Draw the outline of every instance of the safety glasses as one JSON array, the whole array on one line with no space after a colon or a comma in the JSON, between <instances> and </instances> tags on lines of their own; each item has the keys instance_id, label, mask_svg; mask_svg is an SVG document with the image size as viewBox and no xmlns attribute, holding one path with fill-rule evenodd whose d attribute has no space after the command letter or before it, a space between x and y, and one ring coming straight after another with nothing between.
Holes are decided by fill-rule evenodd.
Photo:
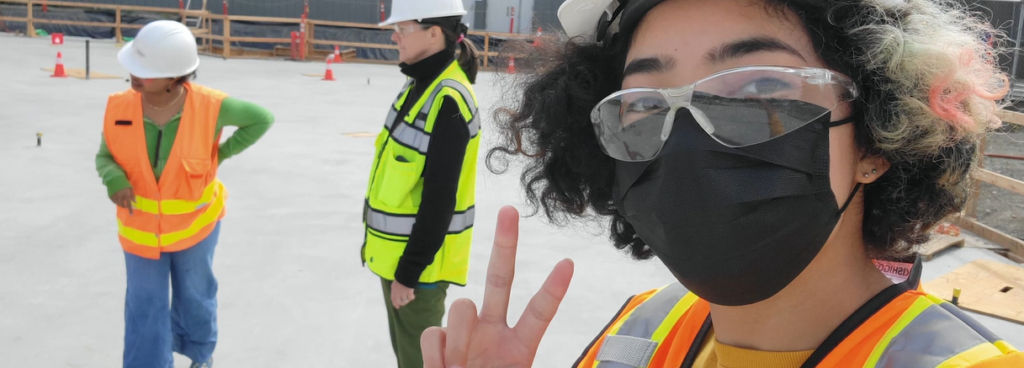
<instances>
[{"instance_id":1,"label":"safety glasses","mask_svg":"<svg viewBox=\"0 0 1024 368\"><path fill-rule=\"evenodd\" d=\"M427 29L430 26L421 24L413 24L402 26L398 24L393 25L394 30L400 37L404 37L419 30Z\"/></svg>"},{"instance_id":2,"label":"safety glasses","mask_svg":"<svg viewBox=\"0 0 1024 368\"><path fill-rule=\"evenodd\" d=\"M724 146L737 148L758 144L784 135L820 118L834 109L842 102L855 100L858 91L850 78L827 69L766 66L750 66L722 71L700 80L693 84L672 89L636 88L616 92L602 100L590 113L602 150L616 160L637 162L648 161L657 156L669 136L678 109L686 108L706 133Z\"/></svg>"}]
</instances>

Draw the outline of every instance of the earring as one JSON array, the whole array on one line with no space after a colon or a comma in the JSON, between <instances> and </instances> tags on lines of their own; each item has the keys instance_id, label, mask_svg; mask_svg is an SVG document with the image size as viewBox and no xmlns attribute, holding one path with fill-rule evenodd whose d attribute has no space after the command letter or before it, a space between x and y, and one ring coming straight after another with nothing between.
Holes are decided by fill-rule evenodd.
<instances>
[{"instance_id":1,"label":"earring","mask_svg":"<svg viewBox=\"0 0 1024 368\"><path fill-rule=\"evenodd\" d=\"M870 175L866 173L862 175L865 177L863 178L867 178L871 176Z\"/></svg>"},{"instance_id":2,"label":"earring","mask_svg":"<svg viewBox=\"0 0 1024 368\"><path fill-rule=\"evenodd\" d=\"M872 174L876 174L877 172L877 170L876 169L872 169L871 172Z\"/></svg>"}]
</instances>

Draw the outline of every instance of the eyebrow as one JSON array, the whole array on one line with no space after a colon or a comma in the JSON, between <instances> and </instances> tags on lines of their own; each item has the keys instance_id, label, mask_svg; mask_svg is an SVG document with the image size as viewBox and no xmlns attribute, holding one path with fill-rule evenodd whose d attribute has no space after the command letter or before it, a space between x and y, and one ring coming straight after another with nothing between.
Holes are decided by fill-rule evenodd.
<instances>
[{"instance_id":1,"label":"eyebrow","mask_svg":"<svg viewBox=\"0 0 1024 368\"><path fill-rule=\"evenodd\" d=\"M675 67L676 63L675 59L673 57L666 55L659 55L661 56L636 59L632 60L626 67L623 73L623 78L636 74L663 73L669 71Z\"/></svg>"},{"instance_id":2,"label":"eyebrow","mask_svg":"<svg viewBox=\"0 0 1024 368\"><path fill-rule=\"evenodd\" d=\"M798 57L802 60L806 60L795 48L776 38L764 36L762 37L755 37L737 40L725 44L715 50L710 51L705 55L705 59L709 62L713 64L721 63L729 60L761 52L784 52Z\"/></svg>"}]
</instances>

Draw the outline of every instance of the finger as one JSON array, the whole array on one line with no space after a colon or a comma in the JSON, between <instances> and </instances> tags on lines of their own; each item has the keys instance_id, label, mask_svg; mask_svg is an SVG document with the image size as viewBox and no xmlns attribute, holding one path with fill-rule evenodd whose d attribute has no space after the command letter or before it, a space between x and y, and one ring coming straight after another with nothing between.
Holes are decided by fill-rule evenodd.
<instances>
[{"instance_id":1,"label":"finger","mask_svg":"<svg viewBox=\"0 0 1024 368\"><path fill-rule=\"evenodd\" d=\"M396 308L397 309L401 307L400 298L396 289L392 286L390 297L392 303L395 309Z\"/></svg>"},{"instance_id":2,"label":"finger","mask_svg":"<svg viewBox=\"0 0 1024 368\"><path fill-rule=\"evenodd\" d=\"M446 331L445 361L449 366L458 367L467 367L468 353L472 334L477 325L478 319L476 306L470 299L459 299L452 303L449 311L448 324Z\"/></svg>"},{"instance_id":3,"label":"finger","mask_svg":"<svg viewBox=\"0 0 1024 368\"><path fill-rule=\"evenodd\" d=\"M133 215L133 203L130 199L126 201L126 207L128 208L130 216L131 215Z\"/></svg>"},{"instance_id":4,"label":"finger","mask_svg":"<svg viewBox=\"0 0 1024 368\"><path fill-rule=\"evenodd\" d=\"M491 323L507 324L507 311L511 288L514 277L516 252L518 237L518 213L514 207L506 206L499 211L494 241L487 271L485 293L479 320Z\"/></svg>"},{"instance_id":5,"label":"finger","mask_svg":"<svg viewBox=\"0 0 1024 368\"><path fill-rule=\"evenodd\" d=\"M444 359L446 340L446 333L445 329L438 327L430 327L423 332L421 336L421 346L424 368L446 368L446 362Z\"/></svg>"},{"instance_id":6,"label":"finger","mask_svg":"<svg viewBox=\"0 0 1024 368\"><path fill-rule=\"evenodd\" d=\"M556 265L538 292L530 301L519 320L514 327L514 331L523 343L530 347L537 348L548 326L554 317L561 302L566 293L574 271L574 263L569 259L564 259Z\"/></svg>"}]
</instances>

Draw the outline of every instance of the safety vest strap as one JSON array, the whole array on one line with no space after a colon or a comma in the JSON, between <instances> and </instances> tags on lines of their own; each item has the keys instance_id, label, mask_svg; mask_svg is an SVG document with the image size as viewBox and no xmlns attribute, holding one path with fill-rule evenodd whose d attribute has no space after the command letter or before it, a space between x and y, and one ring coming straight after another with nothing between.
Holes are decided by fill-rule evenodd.
<instances>
[{"instance_id":1,"label":"safety vest strap","mask_svg":"<svg viewBox=\"0 0 1024 368\"><path fill-rule=\"evenodd\" d=\"M385 121L385 127L390 130L398 116L399 108L404 102L407 97L411 87L413 83L413 79L408 79L401 91L396 98L395 103L391 105L391 107Z\"/></svg>"},{"instance_id":2,"label":"safety vest strap","mask_svg":"<svg viewBox=\"0 0 1024 368\"><path fill-rule=\"evenodd\" d=\"M406 237L411 236L416 214L411 214L402 215L400 214L390 214L373 208L369 206L365 206L365 221L367 226L376 231L389 235ZM465 211L456 212L453 216L448 229L448 233L460 233L473 227L475 215L475 207L471 207Z\"/></svg>"},{"instance_id":3,"label":"safety vest strap","mask_svg":"<svg viewBox=\"0 0 1024 368\"><path fill-rule=\"evenodd\" d=\"M689 293L680 283L674 283L661 289L631 312L627 318L618 325L611 328L596 356L597 368L644 368L649 363L662 342L679 319L698 299L695 294Z\"/></svg>"},{"instance_id":4,"label":"safety vest strap","mask_svg":"<svg viewBox=\"0 0 1024 368\"><path fill-rule=\"evenodd\" d=\"M467 125L471 139L475 137L480 131L480 120L478 117L478 112L473 95L470 92L463 84L451 79L447 79L441 81L435 89L427 103L422 107L420 116L424 119L417 119L416 126L421 128L425 128L425 118L428 114L441 90L446 87L456 90L461 96L470 115Z\"/></svg>"}]
</instances>

